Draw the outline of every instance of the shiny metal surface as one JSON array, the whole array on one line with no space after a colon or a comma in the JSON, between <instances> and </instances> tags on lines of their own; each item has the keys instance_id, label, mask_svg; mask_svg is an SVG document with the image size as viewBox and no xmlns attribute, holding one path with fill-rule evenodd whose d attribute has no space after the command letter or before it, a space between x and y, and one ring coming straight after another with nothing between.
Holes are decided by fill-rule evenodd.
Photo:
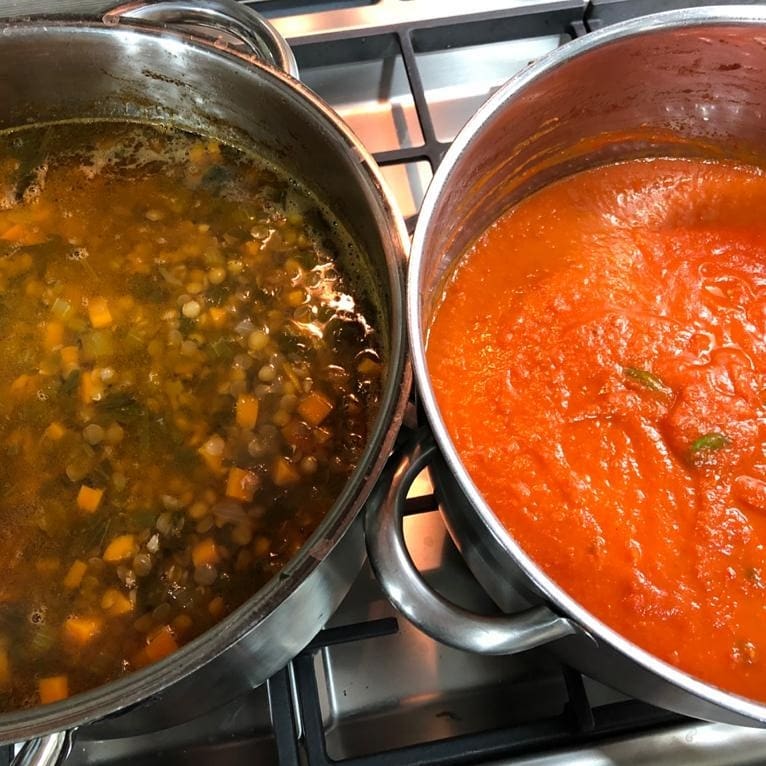
<instances>
[{"instance_id":1,"label":"shiny metal surface","mask_svg":"<svg viewBox=\"0 0 766 766\"><path fill-rule=\"evenodd\" d=\"M664 731L638 734L614 741L536 756L515 759L493 760L484 766L616 766L629 763L633 766L756 766L766 762L766 742L761 731L743 727L736 728L722 724L691 723L670 727Z\"/></svg>"},{"instance_id":2,"label":"shiny metal surface","mask_svg":"<svg viewBox=\"0 0 766 766\"><path fill-rule=\"evenodd\" d=\"M126 21L130 22L136 20L173 26L193 24L232 36L243 42L250 52L263 61L297 78L298 70L294 55L285 41L267 20L247 7L233 0L205 0L201 2L190 2L186 0L163 0L149 3L144 0L133 0L104 13L102 20L107 25L115 25Z\"/></svg>"},{"instance_id":3,"label":"shiny metal surface","mask_svg":"<svg viewBox=\"0 0 766 766\"><path fill-rule=\"evenodd\" d=\"M443 278L471 240L510 205L554 179L609 159L665 153L696 155L714 152L739 158L756 159L763 153L762 113L766 103L766 10L760 7L692 8L631 21L591 34L559 49L518 75L482 106L453 144L427 192L411 249L407 313L415 373L426 412L446 463L434 476L443 498L446 521L471 568L503 609L513 608L505 599L509 583L522 589L531 603L547 603L574 620L598 640L598 647L576 636L557 641L554 649L569 663L593 677L641 699L698 718L755 726L766 726L766 705L733 695L699 681L648 654L593 617L543 573L500 524L471 481L447 433L430 384L424 349L427 327ZM575 87L587 80L588 88Z\"/></svg>"},{"instance_id":4,"label":"shiny metal surface","mask_svg":"<svg viewBox=\"0 0 766 766\"><path fill-rule=\"evenodd\" d=\"M428 431L416 433L406 445L395 453L378 486L374 491L365 516L365 529L369 561L387 596L404 615L428 634L456 648L486 654L512 654L529 650L581 631L579 626L555 614L545 605L534 606L510 616L505 615L489 616L469 611L447 600L424 582L406 549L402 523L405 500L414 480L439 450Z\"/></svg>"},{"instance_id":5,"label":"shiny metal surface","mask_svg":"<svg viewBox=\"0 0 766 766\"><path fill-rule=\"evenodd\" d=\"M247 149L250 145L304 185L334 213L365 257L359 285L380 309L379 323L385 330L389 364L380 409L360 465L317 530L281 573L223 622L160 663L71 699L29 710L0 715L0 742L17 741L103 718L89 729L94 737L122 731L119 716L103 717L130 707L130 728L134 735L188 721L264 681L304 647L334 612L363 563L364 549L359 511L384 465L401 422L409 386L403 322L403 265L406 233L402 221L368 153L331 110L301 84L248 56L179 31L121 24L109 27L93 21L49 21L0 23L0 127L64 119L94 118L150 120L213 135Z\"/></svg>"},{"instance_id":6,"label":"shiny metal surface","mask_svg":"<svg viewBox=\"0 0 766 766\"><path fill-rule=\"evenodd\" d=\"M28 742L23 745L11 763L11 766L58 766L68 755L71 745L71 732L56 732Z\"/></svg>"},{"instance_id":7,"label":"shiny metal surface","mask_svg":"<svg viewBox=\"0 0 766 766\"><path fill-rule=\"evenodd\" d=\"M361 3L356 7L326 11L318 17L313 14L298 14L283 17L276 22L277 29L287 38L299 42L316 41L332 35L343 34L349 36L386 32L404 24L415 26L426 20L431 26L456 22L467 23L479 19L485 19L495 14L499 17L507 17L509 12L528 13L531 9L539 13L550 12L564 8L585 7L586 3L582 0L536 0L531 3L527 0L480 0L470 3L459 0L380 0L370 3Z\"/></svg>"}]
</instances>

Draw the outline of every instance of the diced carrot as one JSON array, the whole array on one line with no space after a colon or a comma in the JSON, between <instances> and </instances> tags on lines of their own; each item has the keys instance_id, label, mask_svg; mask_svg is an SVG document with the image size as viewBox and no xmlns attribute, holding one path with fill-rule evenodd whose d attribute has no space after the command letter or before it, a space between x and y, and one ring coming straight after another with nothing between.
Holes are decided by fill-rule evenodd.
<instances>
[{"instance_id":1,"label":"diced carrot","mask_svg":"<svg viewBox=\"0 0 766 766\"><path fill-rule=\"evenodd\" d=\"M100 376L100 371L96 370L86 371L81 375L80 384L80 390L81 400L83 404L88 404L103 393L103 382Z\"/></svg>"},{"instance_id":2,"label":"diced carrot","mask_svg":"<svg viewBox=\"0 0 766 766\"><path fill-rule=\"evenodd\" d=\"M20 241L26 233L27 229L21 223L17 223L12 225L1 234L0 235L0 239L8 241Z\"/></svg>"},{"instance_id":3,"label":"diced carrot","mask_svg":"<svg viewBox=\"0 0 766 766\"><path fill-rule=\"evenodd\" d=\"M165 657L178 649L178 644L172 630L169 625L165 625L152 635L144 650L149 661L155 662Z\"/></svg>"},{"instance_id":4,"label":"diced carrot","mask_svg":"<svg viewBox=\"0 0 766 766\"><path fill-rule=\"evenodd\" d=\"M271 550L271 540L262 534L255 539L253 550L254 555L259 558L265 556Z\"/></svg>"},{"instance_id":5,"label":"diced carrot","mask_svg":"<svg viewBox=\"0 0 766 766\"><path fill-rule=\"evenodd\" d=\"M303 451L308 451L313 447L314 443L310 427L304 422L298 419L291 419L289 423L280 430L287 443Z\"/></svg>"},{"instance_id":6,"label":"diced carrot","mask_svg":"<svg viewBox=\"0 0 766 766\"><path fill-rule=\"evenodd\" d=\"M258 417L259 409L259 401L255 396L248 394L240 394L237 400L236 407L236 422L239 427L248 430L254 428Z\"/></svg>"},{"instance_id":7,"label":"diced carrot","mask_svg":"<svg viewBox=\"0 0 766 766\"><path fill-rule=\"evenodd\" d=\"M65 376L79 367L79 350L77 346L65 346L60 350L60 354L62 365L62 370Z\"/></svg>"},{"instance_id":8,"label":"diced carrot","mask_svg":"<svg viewBox=\"0 0 766 766\"><path fill-rule=\"evenodd\" d=\"M78 493L77 500L77 504L80 509L86 512L91 513L95 512L98 508L101 502L104 493L103 489L89 487L88 485L82 484Z\"/></svg>"},{"instance_id":9,"label":"diced carrot","mask_svg":"<svg viewBox=\"0 0 766 766\"><path fill-rule=\"evenodd\" d=\"M179 614L172 622L172 628L175 634L181 636L181 637L191 629L193 625L193 619L186 614Z\"/></svg>"},{"instance_id":10,"label":"diced carrot","mask_svg":"<svg viewBox=\"0 0 766 766\"><path fill-rule=\"evenodd\" d=\"M112 616L118 616L126 613L132 611L133 606L128 597L114 587L106 590L102 597L101 604L102 609Z\"/></svg>"},{"instance_id":11,"label":"diced carrot","mask_svg":"<svg viewBox=\"0 0 766 766\"><path fill-rule=\"evenodd\" d=\"M57 441L61 439L66 432L66 428L58 421L53 421L48 426L44 432L44 436L52 441Z\"/></svg>"},{"instance_id":12,"label":"diced carrot","mask_svg":"<svg viewBox=\"0 0 766 766\"><path fill-rule=\"evenodd\" d=\"M21 223L15 223L0 234L0 239L16 242L23 245L30 245L39 244L46 241L48 237L36 227L31 228Z\"/></svg>"},{"instance_id":13,"label":"diced carrot","mask_svg":"<svg viewBox=\"0 0 766 766\"><path fill-rule=\"evenodd\" d=\"M221 436L214 434L200 447L198 451L209 469L215 473L219 474L223 472L223 464L224 442Z\"/></svg>"},{"instance_id":14,"label":"diced carrot","mask_svg":"<svg viewBox=\"0 0 766 766\"><path fill-rule=\"evenodd\" d=\"M134 534L125 534L116 537L109 543L103 555L103 560L110 563L117 563L133 557L137 552L138 548Z\"/></svg>"},{"instance_id":15,"label":"diced carrot","mask_svg":"<svg viewBox=\"0 0 766 766\"><path fill-rule=\"evenodd\" d=\"M219 307L211 306L207 312L214 327L219 328L225 325L228 314L226 309Z\"/></svg>"},{"instance_id":16,"label":"diced carrot","mask_svg":"<svg viewBox=\"0 0 766 766\"><path fill-rule=\"evenodd\" d=\"M369 377L379 377L382 371L382 365L369 357L364 357L357 366L357 369L360 374Z\"/></svg>"},{"instance_id":17,"label":"diced carrot","mask_svg":"<svg viewBox=\"0 0 766 766\"><path fill-rule=\"evenodd\" d=\"M217 596L211 600L208 605L208 610L211 615L215 619L219 619L223 616L224 610L224 601L221 596Z\"/></svg>"},{"instance_id":18,"label":"diced carrot","mask_svg":"<svg viewBox=\"0 0 766 766\"><path fill-rule=\"evenodd\" d=\"M251 472L236 467L232 467L229 472L226 489L226 495L230 498L244 502L250 502L259 483L257 475Z\"/></svg>"},{"instance_id":19,"label":"diced carrot","mask_svg":"<svg viewBox=\"0 0 766 766\"><path fill-rule=\"evenodd\" d=\"M68 683L68 677L64 675L46 677L38 680L38 692L41 704L48 704L65 699L69 696Z\"/></svg>"},{"instance_id":20,"label":"diced carrot","mask_svg":"<svg viewBox=\"0 0 766 766\"><path fill-rule=\"evenodd\" d=\"M88 307L88 311L91 324L94 328L103 328L112 324L113 319L107 300L100 297L89 299Z\"/></svg>"},{"instance_id":21,"label":"diced carrot","mask_svg":"<svg viewBox=\"0 0 766 766\"><path fill-rule=\"evenodd\" d=\"M0 647L0 687L4 687L8 685L11 677L10 668L10 663L7 650L5 647Z\"/></svg>"},{"instance_id":22,"label":"diced carrot","mask_svg":"<svg viewBox=\"0 0 766 766\"><path fill-rule=\"evenodd\" d=\"M80 560L76 560L71 566L64 577L63 584L66 589L71 590L78 588L82 581L84 575L87 570L87 564Z\"/></svg>"},{"instance_id":23,"label":"diced carrot","mask_svg":"<svg viewBox=\"0 0 766 766\"><path fill-rule=\"evenodd\" d=\"M277 486L282 487L296 483L300 477L298 472L294 466L284 457L279 457L274 463L272 467L272 480Z\"/></svg>"},{"instance_id":24,"label":"diced carrot","mask_svg":"<svg viewBox=\"0 0 766 766\"><path fill-rule=\"evenodd\" d=\"M79 645L83 645L89 642L99 634L102 626L102 621L94 617L88 617L70 616L65 621L63 627L64 634L66 638Z\"/></svg>"},{"instance_id":25,"label":"diced carrot","mask_svg":"<svg viewBox=\"0 0 766 766\"><path fill-rule=\"evenodd\" d=\"M297 408L298 412L310 425L315 426L320 425L333 409L333 404L327 397L318 392L310 392L300 403Z\"/></svg>"},{"instance_id":26,"label":"diced carrot","mask_svg":"<svg viewBox=\"0 0 766 766\"><path fill-rule=\"evenodd\" d=\"M215 565L220 559L216 544L211 538L205 538L192 547L192 560L195 566L201 566L207 564Z\"/></svg>"},{"instance_id":27,"label":"diced carrot","mask_svg":"<svg viewBox=\"0 0 766 766\"><path fill-rule=\"evenodd\" d=\"M51 321L45 324L43 345L46 350L50 351L63 344L64 326L62 323L55 321Z\"/></svg>"}]
</instances>

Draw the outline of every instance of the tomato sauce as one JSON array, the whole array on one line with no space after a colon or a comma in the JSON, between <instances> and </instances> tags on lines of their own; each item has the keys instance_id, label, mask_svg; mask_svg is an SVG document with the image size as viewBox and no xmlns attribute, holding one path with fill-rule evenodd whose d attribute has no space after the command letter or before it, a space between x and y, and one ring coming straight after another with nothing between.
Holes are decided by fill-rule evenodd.
<instances>
[{"instance_id":1,"label":"tomato sauce","mask_svg":"<svg viewBox=\"0 0 766 766\"><path fill-rule=\"evenodd\" d=\"M653 158L595 168L545 188L507 212L476 241L450 279L429 331L428 365L442 415L470 475L501 521L547 574L605 623L651 653L712 684L754 699L766 700L766 212L766 175L758 169L722 162Z\"/></svg>"}]
</instances>

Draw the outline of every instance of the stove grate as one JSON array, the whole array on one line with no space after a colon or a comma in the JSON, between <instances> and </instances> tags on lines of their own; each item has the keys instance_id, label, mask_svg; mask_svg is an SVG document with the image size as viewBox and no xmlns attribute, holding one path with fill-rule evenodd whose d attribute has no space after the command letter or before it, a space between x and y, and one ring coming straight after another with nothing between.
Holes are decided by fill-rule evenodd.
<instances>
[{"instance_id":1,"label":"stove grate","mask_svg":"<svg viewBox=\"0 0 766 766\"><path fill-rule=\"evenodd\" d=\"M396 632L399 626L396 619L386 618L323 630L289 666L295 684L297 711L285 708L279 714L293 723L301 721L302 731L293 728L308 766L455 766L489 761L496 758L521 756L565 746L572 746L676 724L684 719L678 715L635 700L620 701L594 708L591 704L581 674L566 666L561 666L568 697L561 714L529 723L463 735L390 750L335 760L328 753L325 726L316 670L315 655L325 647L355 641L370 640ZM284 733L289 726L278 720L275 725L281 766L294 766L296 749ZM417 497L406 512L416 513ZM281 683L287 671L279 674ZM279 743L284 736L284 749Z\"/></svg>"}]
</instances>

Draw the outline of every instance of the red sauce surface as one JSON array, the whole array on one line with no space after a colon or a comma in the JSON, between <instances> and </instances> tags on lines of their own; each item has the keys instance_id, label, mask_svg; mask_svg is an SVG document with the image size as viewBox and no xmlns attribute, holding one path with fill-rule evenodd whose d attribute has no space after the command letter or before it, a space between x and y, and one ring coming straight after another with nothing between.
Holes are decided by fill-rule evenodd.
<instances>
[{"instance_id":1,"label":"red sauce surface","mask_svg":"<svg viewBox=\"0 0 766 766\"><path fill-rule=\"evenodd\" d=\"M651 653L710 683L755 699L766 699L766 176L756 169L723 163L664 159L613 164L570 177L535 194L501 217L468 251L448 284L429 333L428 363L439 406L465 466L497 516L544 571L600 619Z\"/></svg>"}]
</instances>

